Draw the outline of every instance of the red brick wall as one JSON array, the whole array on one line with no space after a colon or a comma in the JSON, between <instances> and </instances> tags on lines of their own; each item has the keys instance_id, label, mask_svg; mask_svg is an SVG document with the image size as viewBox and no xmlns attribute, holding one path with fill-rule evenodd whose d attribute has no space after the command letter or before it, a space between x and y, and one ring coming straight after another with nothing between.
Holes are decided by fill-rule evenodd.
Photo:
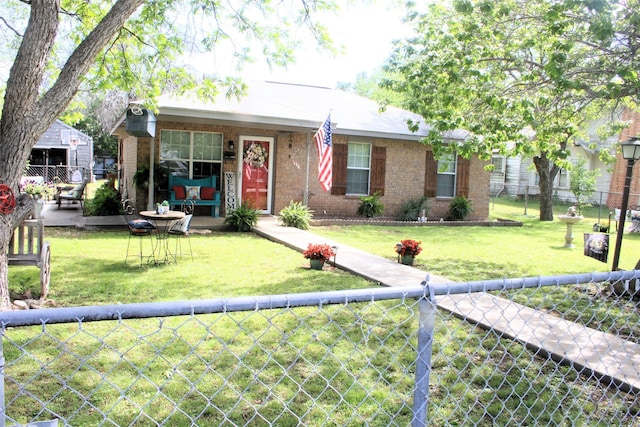
<instances>
[{"instance_id":1,"label":"red brick wall","mask_svg":"<svg viewBox=\"0 0 640 427\"><path fill-rule=\"evenodd\" d=\"M386 162L385 195L380 197L385 209L384 217L399 217L403 203L411 199L421 197L424 193L425 160L427 147L417 142L382 139L372 139L352 138L353 141L370 142L377 146L386 147ZM293 135L290 142L288 137L279 137L277 144L277 170L274 211L276 213L292 201L302 201L304 193L305 153L306 135ZM323 191L317 179L317 150L312 142L309 154L309 206L316 216L329 216L354 217L361 200L356 196L335 196ZM468 219L487 219L489 212L489 173L483 169L486 163L476 158L471 160L470 175L470 197L474 211ZM429 218L438 219L445 216L451 199L446 198L442 199L430 198L429 203ZM349 142L349 137L333 134L334 144L345 144Z\"/></svg>"},{"instance_id":2,"label":"red brick wall","mask_svg":"<svg viewBox=\"0 0 640 427\"><path fill-rule=\"evenodd\" d=\"M310 195L309 206L316 216L355 216L360 202L359 197L349 196L334 196L322 190L317 179L317 151L311 135L298 133L292 134L267 129L158 121L156 132L156 162L159 155L159 136L162 129L222 132L226 150L227 141L234 140L237 148L240 135L273 137L275 141L275 168L272 207L275 215L292 201L303 201L305 188L307 164L307 139L311 140L308 147L309 152L308 183ZM353 139L362 142L369 142L376 146L386 147L386 163L385 194L381 199L385 209L384 217L399 217L401 205L408 200L422 196L424 192L425 159L427 147L417 142L383 139L360 139ZM471 160L470 173L470 197L474 211L468 219L484 219L488 218L489 200L489 173L484 170L485 162L475 158ZM433 219L445 216L450 200L433 198L428 200L430 208L429 217ZM237 156L235 160L223 160L222 171L237 171L238 162L243 160ZM138 162L148 161L148 144L138 144ZM333 134L333 143L344 144L349 143L349 137ZM224 203L221 209L221 215L225 216Z\"/></svg>"},{"instance_id":3,"label":"red brick wall","mask_svg":"<svg viewBox=\"0 0 640 427\"><path fill-rule=\"evenodd\" d=\"M627 161L624 160L621 153L617 153L614 168L611 179L609 196L607 200L607 207L612 208L616 207L620 208L622 203L622 195L624 188L624 183L627 171ZM629 110L625 110L622 116L622 120L631 122L630 126L621 132L619 141L626 141L633 136L640 136L640 113L634 112ZM630 188L630 197L627 205L634 208L640 205L640 176L640 162L637 162L633 169L633 173Z\"/></svg>"}]
</instances>

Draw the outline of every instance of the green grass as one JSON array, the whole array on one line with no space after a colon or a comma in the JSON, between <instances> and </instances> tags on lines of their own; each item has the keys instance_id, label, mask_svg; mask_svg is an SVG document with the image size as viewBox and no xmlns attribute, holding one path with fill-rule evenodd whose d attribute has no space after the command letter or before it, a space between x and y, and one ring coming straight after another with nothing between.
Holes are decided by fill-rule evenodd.
<instances>
[{"instance_id":1,"label":"green grass","mask_svg":"<svg viewBox=\"0 0 640 427\"><path fill-rule=\"evenodd\" d=\"M177 409L199 420L198 425L264 425L260 416L279 425L410 425L418 308L413 301L382 302L230 314L51 326L7 329L3 343L7 374L51 405L51 409L72 418L72 425L98 425L103 418L91 406L81 407L81 400L68 386L77 390L118 425L153 425L161 420L172 426L192 425ZM125 232L82 232L64 229L46 229L52 249L51 298L60 306L179 300L362 288L371 287L369 282L336 269L312 270L300 253L248 233L217 233L191 236L195 260L181 259L177 266L141 267L123 264L128 237ZM436 320L429 412L431 425L608 425L611 420L630 425L640 409L633 399L577 374L573 368L538 358L521 345L470 325L440 310ZM394 244L403 238L421 239L425 249L417 258L417 267L454 280L466 280L606 271L609 267L581 254L582 232L589 232L596 218L591 211L575 229L577 249L564 249L564 226L558 222L540 223L533 205L524 216L522 203L502 199L491 210L492 217L522 220L524 227L383 227L361 226L311 228L314 232L395 260ZM513 293L515 300L601 329L638 339L638 312L633 302L606 299L592 286ZM6 384L7 412L24 423L36 415L40 405L24 394L16 398L19 388L12 382ZM39 292L37 267L10 267L10 288L14 293ZM625 235L620 266L628 269L635 264L640 242L636 236ZM214 406L227 410L229 418L226 422ZM146 417L135 421L140 411Z\"/></svg>"},{"instance_id":2,"label":"green grass","mask_svg":"<svg viewBox=\"0 0 640 427\"><path fill-rule=\"evenodd\" d=\"M393 260L398 256L394 253L395 244L403 239L413 239L422 241L423 252L416 259L413 266L454 281L470 281L491 279L554 275L603 271L610 271L616 234L610 234L609 264L605 264L583 254L583 234L592 232L593 224L598 221L597 208L590 208L586 211L584 220L573 227L575 249L564 249L566 226L558 220L544 222L538 221L539 213L536 204L530 203L524 216L524 204L513 200L501 199L491 206L490 214L493 219L508 219L522 222L522 227L495 227L419 226L380 227L368 225L342 227L338 226L312 227L312 232ZM625 269L633 269L640 256L640 234L626 234L623 239L619 267ZM555 208L558 215L565 213L568 205L560 205Z\"/></svg>"},{"instance_id":3,"label":"green grass","mask_svg":"<svg viewBox=\"0 0 640 427\"><path fill-rule=\"evenodd\" d=\"M89 232L61 228L57 229L46 228L47 238L51 245L51 288L50 297L58 306L64 306L183 300L259 294L259 295L369 287L370 283L363 279L333 268L324 267L332 273L309 271L307 260L299 253L250 233L232 233L214 232L209 235L193 234L191 238L194 260L184 257L175 265L141 266L134 256L125 264L128 236L125 231ZM36 297L39 291L39 270L34 267L11 267L9 273L11 290L18 294L29 291ZM131 245L137 248L138 240L132 240Z\"/></svg>"}]
</instances>

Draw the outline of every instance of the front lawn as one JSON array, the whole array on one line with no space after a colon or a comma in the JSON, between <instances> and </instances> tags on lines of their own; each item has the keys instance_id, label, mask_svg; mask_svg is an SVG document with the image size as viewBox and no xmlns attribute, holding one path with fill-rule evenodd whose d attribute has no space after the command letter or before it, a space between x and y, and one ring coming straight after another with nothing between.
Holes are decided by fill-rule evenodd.
<instances>
[{"instance_id":1,"label":"front lawn","mask_svg":"<svg viewBox=\"0 0 640 427\"><path fill-rule=\"evenodd\" d=\"M213 315L8 328L4 340L5 368L8 412L24 423L43 415L29 393L75 425L98 425L103 422L130 426L144 418L148 425L264 425L256 419L287 425L410 425L418 321L415 302L405 300ZM174 265L140 267L134 258L128 267L124 262L128 238L126 231L92 232L46 228L52 251L51 297L60 306L180 300L362 288L373 284L327 265L323 271L311 270L300 253L249 233L215 233L191 236L194 259L184 258ZM573 368L536 355L519 342L503 338L438 309L436 320L430 389L429 418L431 425L506 425L527 423L539 425L606 425L613 419L624 425L639 411L633 397L578 373ZM595 222L591 216L575 227L577 249L564 249L564 227L558 222L540 223L530 207L528 216L521 215L521 205L507 202L491 211L497 217L521 220L524 227L458 227L436 226L383 227L363 226L314 228L310 231L394 260L394 243L406 238L421 240L425 249L417 258L417 267L454 280L465 280L602 271L609 267L581 254L581 237ZM637 339L638 318L630 301L613 301L570 287L514 293L522 303L550 310L595 328ZM38 292L38 268L10 267L10 289L16 293ZM621 267L633 266L640 248L640 236L625 236Z\"/></svg>"},{"instance_id":2,"label":"front lawn","mask_svg":"<svg viewBox=\"0 0 640 427\"><path fill-rule=\"evenodd\" d=\"M583 254L583 233L592 233L594 223L598 221L598 208L586 209L584 220L573 226L574 249L564 249L566 226L558 220L541 222L538 218L539 213L536 203L530 202L525 210L524 203L508 199L500 199L490 205L490 214L493 219L503 218L522 222L522 227L482 226L463 227L455 226L395 226L382 227L366 225L343 227L339 226L313 227L311 232L390 259L396 259L395 244L404 239L413 239L422 241L423 252L416 257L414 266L436 275L455 281L471 281L491 279L557 275L601 271L610 271L616 237L615 233L610 234L609 262L605 264ZM633 269L640 256L640 234L624 233L619 267L623 269ZM556 209L557 215L566 213L567 205L557 205ZM605 206L603 216L608 219L608 210Z\"/></svg>"}]
</instances>

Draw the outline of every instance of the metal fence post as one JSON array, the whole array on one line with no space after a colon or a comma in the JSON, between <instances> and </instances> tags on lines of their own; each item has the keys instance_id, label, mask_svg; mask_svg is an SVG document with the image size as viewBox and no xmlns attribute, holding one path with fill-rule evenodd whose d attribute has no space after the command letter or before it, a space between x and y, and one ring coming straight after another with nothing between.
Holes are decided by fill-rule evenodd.
<instances>
[{"instance_id":1,"label":"metal fence post","mask_svg":"<svg viewBox=\"0 0 640 427\"><path fill-rule=\"evenodd\" d=\"M425 291L429 293L427 297L423 297L418 301L419 315L418 343L416 359L416 367L413 410L412 427L425 427L427 424L427 416L429 387L431 367L431 361L434 330L435 309L436 307L433 289L429 287L429 276L424 283L426 287Z\"/></svg>"}]
</instances>

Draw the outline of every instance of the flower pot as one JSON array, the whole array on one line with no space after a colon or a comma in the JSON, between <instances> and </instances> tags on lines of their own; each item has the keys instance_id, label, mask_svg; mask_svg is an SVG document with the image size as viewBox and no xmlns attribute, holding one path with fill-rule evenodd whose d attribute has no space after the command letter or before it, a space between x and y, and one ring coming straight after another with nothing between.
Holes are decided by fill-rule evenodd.
<instances>
[{"instance_id":1,"label":"flower pot","mask_svg":"<svg viewBox=\"0 0 640 427\"><path fill-rule=\"evenodd\" d=\"M414 259L415 257L412 255L402 255L400 259L402 264L407 265L413 265Z\"/></svg>"},{"instance_id":2,"label":"flower pot","mask_svg":"<svg viewBox=\"0 0 640 427\"><path fill-rule=\"evenodd\" d=\"M310 259L310 268L316 270L322 270L325 260L323 259Z\"/></svg>"}]
</instances>

